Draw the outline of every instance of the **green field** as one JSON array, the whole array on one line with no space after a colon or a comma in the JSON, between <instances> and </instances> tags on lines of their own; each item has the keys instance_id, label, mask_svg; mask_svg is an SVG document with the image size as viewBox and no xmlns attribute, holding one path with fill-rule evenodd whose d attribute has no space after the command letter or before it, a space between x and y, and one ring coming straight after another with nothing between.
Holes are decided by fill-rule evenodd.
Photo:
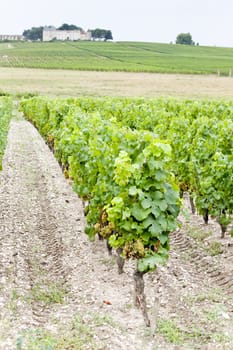
<instances>
[{"instance_id":1,"label":"green field","mask_svg":"<svg viewBox=\"0 0 233 350\"><path fill-rule=\"evenodd\" d=\"M216 74L219 70L222 75L229 75L231 69L233 73L233 48L224 48L167 44L135 42L52 42L48 43L36 42L12 42L12 43L0 43L0 67L14 67L37 68L61 69L80 70L112 71L145 72L170 73L203 74Z\"/></svg>"}]
</instances>

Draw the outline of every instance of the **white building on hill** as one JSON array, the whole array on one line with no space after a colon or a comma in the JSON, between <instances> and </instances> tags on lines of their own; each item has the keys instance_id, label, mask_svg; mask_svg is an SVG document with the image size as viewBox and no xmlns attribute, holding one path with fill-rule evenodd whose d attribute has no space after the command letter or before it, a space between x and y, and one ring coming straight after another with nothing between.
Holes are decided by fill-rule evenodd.
<instances>
[{"instance_id":1,"label":"white building on hill","mask_svg":"<svg viewBox=\"0 0 233 350\"><path fill-rule=\"evenodd\" d=\"M52 27L45 27L43 30L43 41L61 40L62 41L68 40L70 41L87 40L91 40L91 31L83 32L85 31L77 30L57 30L56 28Z\"/></svg>"}]
</instances>

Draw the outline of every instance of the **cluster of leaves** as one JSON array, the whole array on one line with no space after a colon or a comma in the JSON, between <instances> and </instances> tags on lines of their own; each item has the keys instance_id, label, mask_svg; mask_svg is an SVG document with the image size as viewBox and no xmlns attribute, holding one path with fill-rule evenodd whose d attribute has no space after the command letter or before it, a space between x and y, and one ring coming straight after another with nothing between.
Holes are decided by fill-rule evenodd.
<instances>
[{"instance_id":1,"label":"cluster of leaves","mask_svg":"<svg viewBox=\"0 0 233 350\"><path fill-rule=\"evenodd\" d=\"M154 269L160 263L164 263L168 256L169 242L169 233L176 229L176 220L180 207L179 192L170 169L171 153L171 147L165 142L157 138L155 134L149 131L141 130L133 130L128 127L123 127L114 119L104 119L98 112L92 113L82 113L80 107L73 104L68 100L64 101L60 100L51 101L44 98L35 97L29 100L22 101L21 107L26 117L36 125L41 133L54 148L55 154L59 161L68 171L74 185L75 190L83 200L87 201L86 216L87 221L86 232L92 240L97 232L108 240L112 247L122 249L124 258L133 258L138 259L138 271L145 272Z\"/></svg>"},{"instance_id":2,"label":"cluster of leaves","mask_svg":"<svg viewBox=\"0 0 233 350\"><path fill-rule=\"evenodd\" d=\"M11 98L6 96L7 97L2 96L4 97L0 97L0 171L2 168L2 160L7 140L7 136L9 127L10 120L12 115L12 110L13 106Z\"/></svg>"}]
</instances>

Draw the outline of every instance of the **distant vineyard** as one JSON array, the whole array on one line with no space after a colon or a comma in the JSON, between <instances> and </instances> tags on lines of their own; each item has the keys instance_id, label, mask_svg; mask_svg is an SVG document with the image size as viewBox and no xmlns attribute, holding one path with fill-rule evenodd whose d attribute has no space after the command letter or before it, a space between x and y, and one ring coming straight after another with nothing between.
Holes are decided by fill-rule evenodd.
<instances>
[{"instance_id":1,"label":"distant vineyard","mask_svg":"<svg viewBox=\"0 0 233 350\"><path fill-rule=\"evenodd\" d=\"M9 125L10 120L12 113L12 101L10 97L0 97L0 171L2 168L2 160L6 144L7 140L7 136Z\"/></svg>"},{"instance_id":2,"label":"distant vineyard","mask_svg":"<svg viewBox=\"0 0 233 350\"><path fill-rule=\"evenodd\" d=\"M228 48L224 48L178 45L151 43L125 42L53 42L49 43L33 42L16 42L12 44L0 43L0 67L15 67L38 68L79 70L114 71L143 72L178 73L203 74L212 74L231 75L233 71L232 59L233 53L233 49Z\"/></svg>"}]
</instances>

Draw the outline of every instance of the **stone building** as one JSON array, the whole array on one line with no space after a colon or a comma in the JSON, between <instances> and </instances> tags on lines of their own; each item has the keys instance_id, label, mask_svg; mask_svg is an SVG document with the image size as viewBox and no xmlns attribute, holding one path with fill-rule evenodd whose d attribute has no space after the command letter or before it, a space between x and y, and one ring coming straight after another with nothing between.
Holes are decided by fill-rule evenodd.
<instances>
[{"instance_id":1,"label":"stone building","mask_svg":"<svg viewBox=\"0 0 233 350\"><path fill-rule=\"evenodd\" d=\"M23 40L23 36L21 35L0 35L0 41L21 41Z\"/></svg>"},{"instance_id":2,"label":"stone building","mask_svg":"<svg viewBox=\"0 0 233 350\"><path fill-rule=\"evenodd\" d=\"M56 28L52 27L45 27L43 30L43 41L47 41L58 40L63 41L67 40L71 41L86 40L91 40L91 31L83 32L85 31L77 30L57 30Z\"/></svg>"}]
</instances>

